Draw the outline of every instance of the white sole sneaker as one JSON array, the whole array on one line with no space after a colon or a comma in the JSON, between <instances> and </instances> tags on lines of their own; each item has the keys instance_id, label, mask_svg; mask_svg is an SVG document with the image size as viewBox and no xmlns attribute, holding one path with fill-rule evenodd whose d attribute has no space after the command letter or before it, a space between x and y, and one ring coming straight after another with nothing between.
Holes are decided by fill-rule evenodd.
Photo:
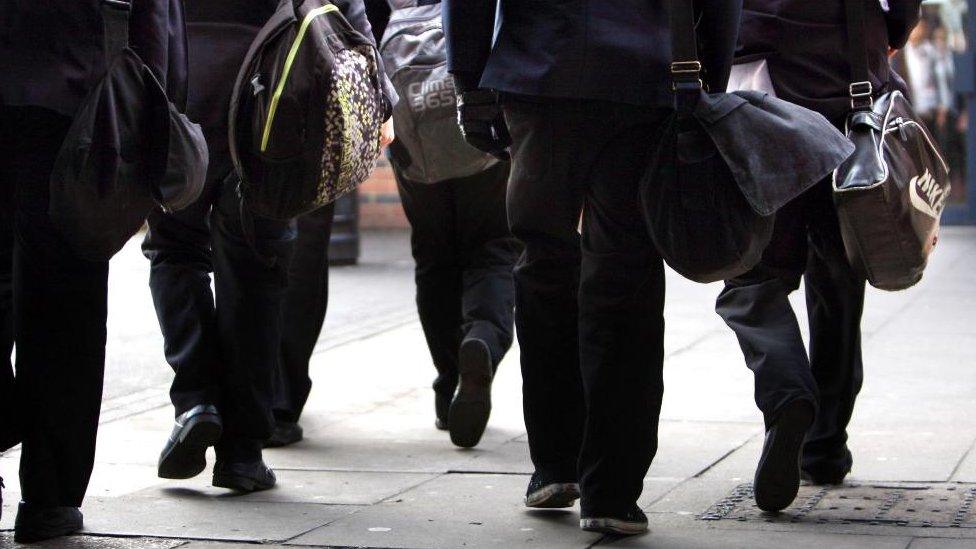
<instances>
[{"instance_id":1,"label":"white sole sneaker","mask_svg":"<svg viewBox=\"0 0 976 549\"><path fill-rule=\"evenodd\" d=\"M537 490L526 496L525 501L525 506L530 508L545 509L571 508L580 497L579 486L577 483L553 483L545 486Z\"/></svg>"},{"instance_id":2,"label":"white sole sneaker","mask_svg":"<svg viewBox=\"0 0 976 549\"><path fill-rule=\"evenodd\" d=\"M584 518L580 520L580 528L586 531L617 535L637 535L645 533L649 530L647 522L639 522L610 518Z\"/></svg>"}]
</instances>

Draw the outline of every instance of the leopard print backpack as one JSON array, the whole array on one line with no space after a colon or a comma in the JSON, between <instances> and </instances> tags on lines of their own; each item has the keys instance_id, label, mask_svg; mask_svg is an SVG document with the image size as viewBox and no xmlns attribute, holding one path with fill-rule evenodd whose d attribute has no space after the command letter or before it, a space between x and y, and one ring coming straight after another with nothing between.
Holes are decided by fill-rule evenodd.
<instances>
[{"instance_id":1,"label":"leopard print backpack","mask_svg":"<svg viewBox=\"0 0 976 549\"><path fill-rule=\"evenodd\" d=\"M334 4L321 0L281 0L275 13L253 41L237 78L231 100L229 132L230 153L241 180L240 192L245 206L256 215L276 219L289 219L324 206L353 190L369 176L380 153L380 126L391 115L391 105L383 91L380 61L374 43L353 28Z\"/></svg>"}]
</instances>

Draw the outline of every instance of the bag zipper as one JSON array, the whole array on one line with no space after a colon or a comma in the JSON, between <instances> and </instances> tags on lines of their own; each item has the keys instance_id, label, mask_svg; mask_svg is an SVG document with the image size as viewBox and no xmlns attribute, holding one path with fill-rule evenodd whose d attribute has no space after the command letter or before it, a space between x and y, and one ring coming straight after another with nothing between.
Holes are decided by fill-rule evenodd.
<instances>
[{"instance_id":1,"label":"bag zipper","mask_svg":"<svg viewBox=\"0 0 976 549\"><path fill-rule=\"evenodd\" d=\"M310 11L304 18L287 55L280 79L273 93L269 107L261 142L260 151L266 152L271 130L279 101L288 78L295 57L309 27L315 18L328 13L340 11L338 7L332 4L328 4Z\"/></svg>"}]
</instances>

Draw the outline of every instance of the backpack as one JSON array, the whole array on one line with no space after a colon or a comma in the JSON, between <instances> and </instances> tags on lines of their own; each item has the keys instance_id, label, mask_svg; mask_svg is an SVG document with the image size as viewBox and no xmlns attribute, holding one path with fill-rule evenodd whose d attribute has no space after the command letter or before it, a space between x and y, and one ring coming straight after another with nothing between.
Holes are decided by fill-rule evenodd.
<instances>
[{"instance_id":1,"label":"backpack","mask_svg":"<svg viewBox=\"0 0 976 549\"><path fill-rule=\"evenodd\" d=\"M109 261L143 225L149 213L157 207L167 211L178 211L194 203L203 190L209 161L207 145L201 128L179 111L152 70L129 45L129 16L132 6L128 0L101 0L106 71L89 92L76 113L53 166L50 181L49 216L74 254L91 261Z\"/></svg>"},{"instance_id":2,"label":"backpack","mask_svg":"<svg viewBox=\"0 0 976 549\"><path fill-rule=\"evenodd\" d=\"M324 0L281 0L275 12L251 43L234 86L229 111L229 136L230 154L241 181L240 190L244 206L254 213L271 219L290 219L329 204L354 189L369 177L380 154L380 127L390 114L390 105L383 92L377 51L372 41L353 28L335 5Z\"/></svg>"},{"instance_id":3,"label":"backpack","mask_svg":"<svg viewBox=\"0 0 976 549\"><path fill-rule=\"evenodd\" d=\"M418 6L416 0L390 0L391 15L379 48L388 75L401 99L393 110L396 138L389 148L392 163L405 178L413 182L430 183L469 176L485 171L499 160L465 143L457 122L457 101L453 80L447 69L447 56L444 31L442 27L440 3Z\"/></svg>"}]
</instances>

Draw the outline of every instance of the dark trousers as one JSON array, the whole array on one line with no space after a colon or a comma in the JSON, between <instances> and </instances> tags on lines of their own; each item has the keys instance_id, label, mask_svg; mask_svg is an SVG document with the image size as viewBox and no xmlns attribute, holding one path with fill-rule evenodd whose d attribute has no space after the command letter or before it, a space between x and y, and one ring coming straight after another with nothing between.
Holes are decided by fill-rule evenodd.
<instances>
[{"instance_id":1,"label":"dark trousers","mask_svg":"<svg viewBox=\"0 0 976 549\"><path fill-rule=\"evenodd\" d=\"M461 342L467 338L478 338L487 344L496 368L512 344L514 295L512 270L519 253L519 246L509 231L505 211L505 196L510 166L501 163L481 173L468 177L429 184L412 182L395 173L403 206L411 227L411 249L415 261L416 301L421 322L437 374L433 389L442 400L452 398L458 382L458 353Z\"/></svg>"},{"instance_id":2,"label":"dark trousers","mask_svg":"<svg viewBox=\"0 0 976 549\"><path fill-rule=\"evenodd\" d=\"M517 300L516 323L521 348L524 412L532 458L537 473L550 481L581 482L583 515L598 515L628 512L642 492L643 480L656 451L658 420L663 392L664 278L663 263L649 237L638 206L638 184L648 161L650 142L663 123L665 111L621 104L587 101L538 101L509 99L504 111L514 142L508 209L512 233L526 246L515 272ZM576 230L583 211L582 240Z\"/></svg>"},{"instance_id":3,"label":"dark trousers","mask_svg":"<svg viewBox=\"0 0 976 549\"><path fill-rule=\"evenodd\" d=\"M282 332L274 411L275 418L282 421L298 422L311 390L312 382L309 376L309 364L326 316L329 293L329 246L334 216L334 205L331 204L297 219L297 232L288 269L288 282L282 309Z\"/></svg>"},{"instance_id":4,"label":"dark trousers","mask_svg":"<svg viewBox=\"0 0 976 549\"><path fill-rule=\"evenodd\" d=\"M846 446L846 431L863 378L860 333L860 322L864 298L865 283L847 263L829 181L824 181L778 213L772 242L765 253L761 264L748 273L727 282L717 301L717 311L736 334L748 365L755 373L755 399L769 426L785 403L798 398L810 400L817 409L816 421L808 434L803 454L803 468L813 473L826 474L849 471L852 457ZM810 351L808 356L788 295L798 287L802 275L805 282L810 332Z\"/></svg>"},{"instance_id":5,"label":"dark trousers","mask_svg":"<svg viewBox=\"0 0 976 549\"><path fill-rule=\"evenodd\" d=\"M286 285L286 271L295 229L290 222L264 219L243 213L228 155L212 146L207 188L196 204L173 215L155 211L149 218L149 230L142 248L151 262L150 287L165 342L166 359L176 371L170 394L177 415L199 404L216 404L224 420L224 435L217 447L218 458L253 459L260 456L261 443L270 436L273 424L274 387L281 333L281 306ZM254 246L248 243L247 232L253 234ZM214 276L214 293L211 289L211 272Z\"/></svg>"},{"instance_id":6,"label":"dark trousers","mask_svg":"<svg viewBox=\"0 0 976 549\"><path fill-rule=\"evenodd\" d=\"M0 386L3 440L0 452L19 441L23 441L20 471L23 501L40 506L81 506L91 474L102 393L106 336L108 262L92 262L73 256L48 217L49 179L53 164L71 120L45 109L0 107L0 184L2 188L2 232L0 236L0 320ZM16 341L16 380L11 372L10 351Z\"/></svg>"}]
</instances>

